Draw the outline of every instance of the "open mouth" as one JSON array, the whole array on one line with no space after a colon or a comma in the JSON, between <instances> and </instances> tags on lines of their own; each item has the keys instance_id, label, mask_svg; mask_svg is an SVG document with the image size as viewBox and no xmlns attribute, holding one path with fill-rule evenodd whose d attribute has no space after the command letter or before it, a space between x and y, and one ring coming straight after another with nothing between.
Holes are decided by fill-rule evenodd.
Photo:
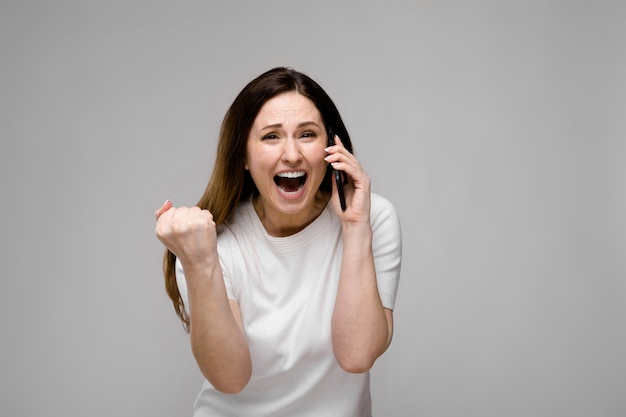
<instances>
[{"instance_id":1,"label":"open mouth","mask_svg":"<svg viewBox=\"0 0 626 417\"><path fill-rule=\"evenodd\" d=\"M306 181L307 175L304 171L293 171L291 172L284 172L277 174L274 178L275 183L283 192L288 193L295 193L301 190L304 185Z\"/></svg>"}]
</instances>

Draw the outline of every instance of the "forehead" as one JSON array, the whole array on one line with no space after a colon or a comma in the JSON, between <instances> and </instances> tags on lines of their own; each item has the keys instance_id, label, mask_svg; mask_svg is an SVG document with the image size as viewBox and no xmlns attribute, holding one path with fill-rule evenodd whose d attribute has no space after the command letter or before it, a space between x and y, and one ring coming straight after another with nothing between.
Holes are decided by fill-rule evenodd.
<instances>
[{"instance_id":1,"label":"forehead","mask_svg":"<svg viewBox=\"0 0 626 417\"><path fill-rule=\"evenodd\" d=\"M311 100L301 94L294 91L277 95L266 102L261 108L255 120L255 124L278 123L282 123L294 120L306 119L312 121L319 121L321 116L319 111Z\"/></svg>"}]
</instances>

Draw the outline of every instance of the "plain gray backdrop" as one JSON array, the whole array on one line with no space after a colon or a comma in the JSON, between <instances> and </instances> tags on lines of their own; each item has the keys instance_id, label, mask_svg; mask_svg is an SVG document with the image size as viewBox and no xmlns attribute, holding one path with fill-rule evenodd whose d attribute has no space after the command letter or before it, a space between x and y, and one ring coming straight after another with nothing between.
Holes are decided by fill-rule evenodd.
<instances>
[{"instance_id":1,"label":"plain gray backdrop","mask_svg":"<svg viewBox=\"0 0 626 417\"><path fill-rule=\"evenodd\" d=\"M403 224L404 262L395 315L394 343L372 370L373 408L376 416L454 417L459 416L626 416L626 117L626 3L619 1L307 1L0 1L0 6L0 195L1 277L0 416L189 416L201 382L185 335L165 294L161 269L162 248L154 235L154 211L167 197L180 206L197 202L211 173L219 125L226 109L243 86L259 73L278 65L291 66L316 78L335 100L352 135L356 153L373 180L373 190L394 202Z\"/></svg>"}]
</instances>

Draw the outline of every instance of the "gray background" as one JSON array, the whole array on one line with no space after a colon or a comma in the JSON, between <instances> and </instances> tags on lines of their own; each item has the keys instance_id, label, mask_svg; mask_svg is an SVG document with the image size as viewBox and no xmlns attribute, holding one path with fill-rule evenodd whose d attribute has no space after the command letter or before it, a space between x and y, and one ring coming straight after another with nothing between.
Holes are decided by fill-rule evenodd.
<instances>
[{"instance_id":1,"label":"gray background","mask_svg":"<svg viewBox=\"0 0 626 417\"><path fill-rule=\"evenodd\" d=\"M186 337L165 295L160 268L162 248L153 234L153 211L168 197L181 206L196 203L210 175L219 123L234 96L251 78L276 65L291 65L318 80L336 101L351 132L358 156L373 179L373 190L388 197L400 212L404 233L404 264L396 311L396 334L390 349L373 368L374 410L377 416L620 416L626 415L626 215L626 122L626 3L618 1L462 1L306 2L280 1L201 2L157 1L0 1L0 193L1 276L0 416L188 416L201 382Z\"/></svg>"}]
</instances>

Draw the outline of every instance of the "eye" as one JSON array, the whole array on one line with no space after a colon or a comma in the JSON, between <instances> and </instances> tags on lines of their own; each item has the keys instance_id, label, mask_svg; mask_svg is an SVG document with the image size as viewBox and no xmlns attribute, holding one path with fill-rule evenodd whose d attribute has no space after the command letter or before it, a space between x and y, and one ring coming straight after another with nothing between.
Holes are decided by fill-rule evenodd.
<instances>
[{"instance_id":1,"label":"eye","mask_svg":"<svg viewBox=\"0 0 626 417\"><path fill-rule=\"evenodd\" d=\"M317 136L316 132L312 131L305 131L301 134L301 138L313 138L317 137Z\"/></svg>"},{"instance_id":2,"label":"eye","mask_svg":"<svg viewBox=\"0 0 626 417\"><path fill-rule=\"evenodd\" d=\"M279 136L277 134L273 133L271 133L264 135L262 138L262 140L275 140L279 139Z\"/></svg>"}]
</instances>

